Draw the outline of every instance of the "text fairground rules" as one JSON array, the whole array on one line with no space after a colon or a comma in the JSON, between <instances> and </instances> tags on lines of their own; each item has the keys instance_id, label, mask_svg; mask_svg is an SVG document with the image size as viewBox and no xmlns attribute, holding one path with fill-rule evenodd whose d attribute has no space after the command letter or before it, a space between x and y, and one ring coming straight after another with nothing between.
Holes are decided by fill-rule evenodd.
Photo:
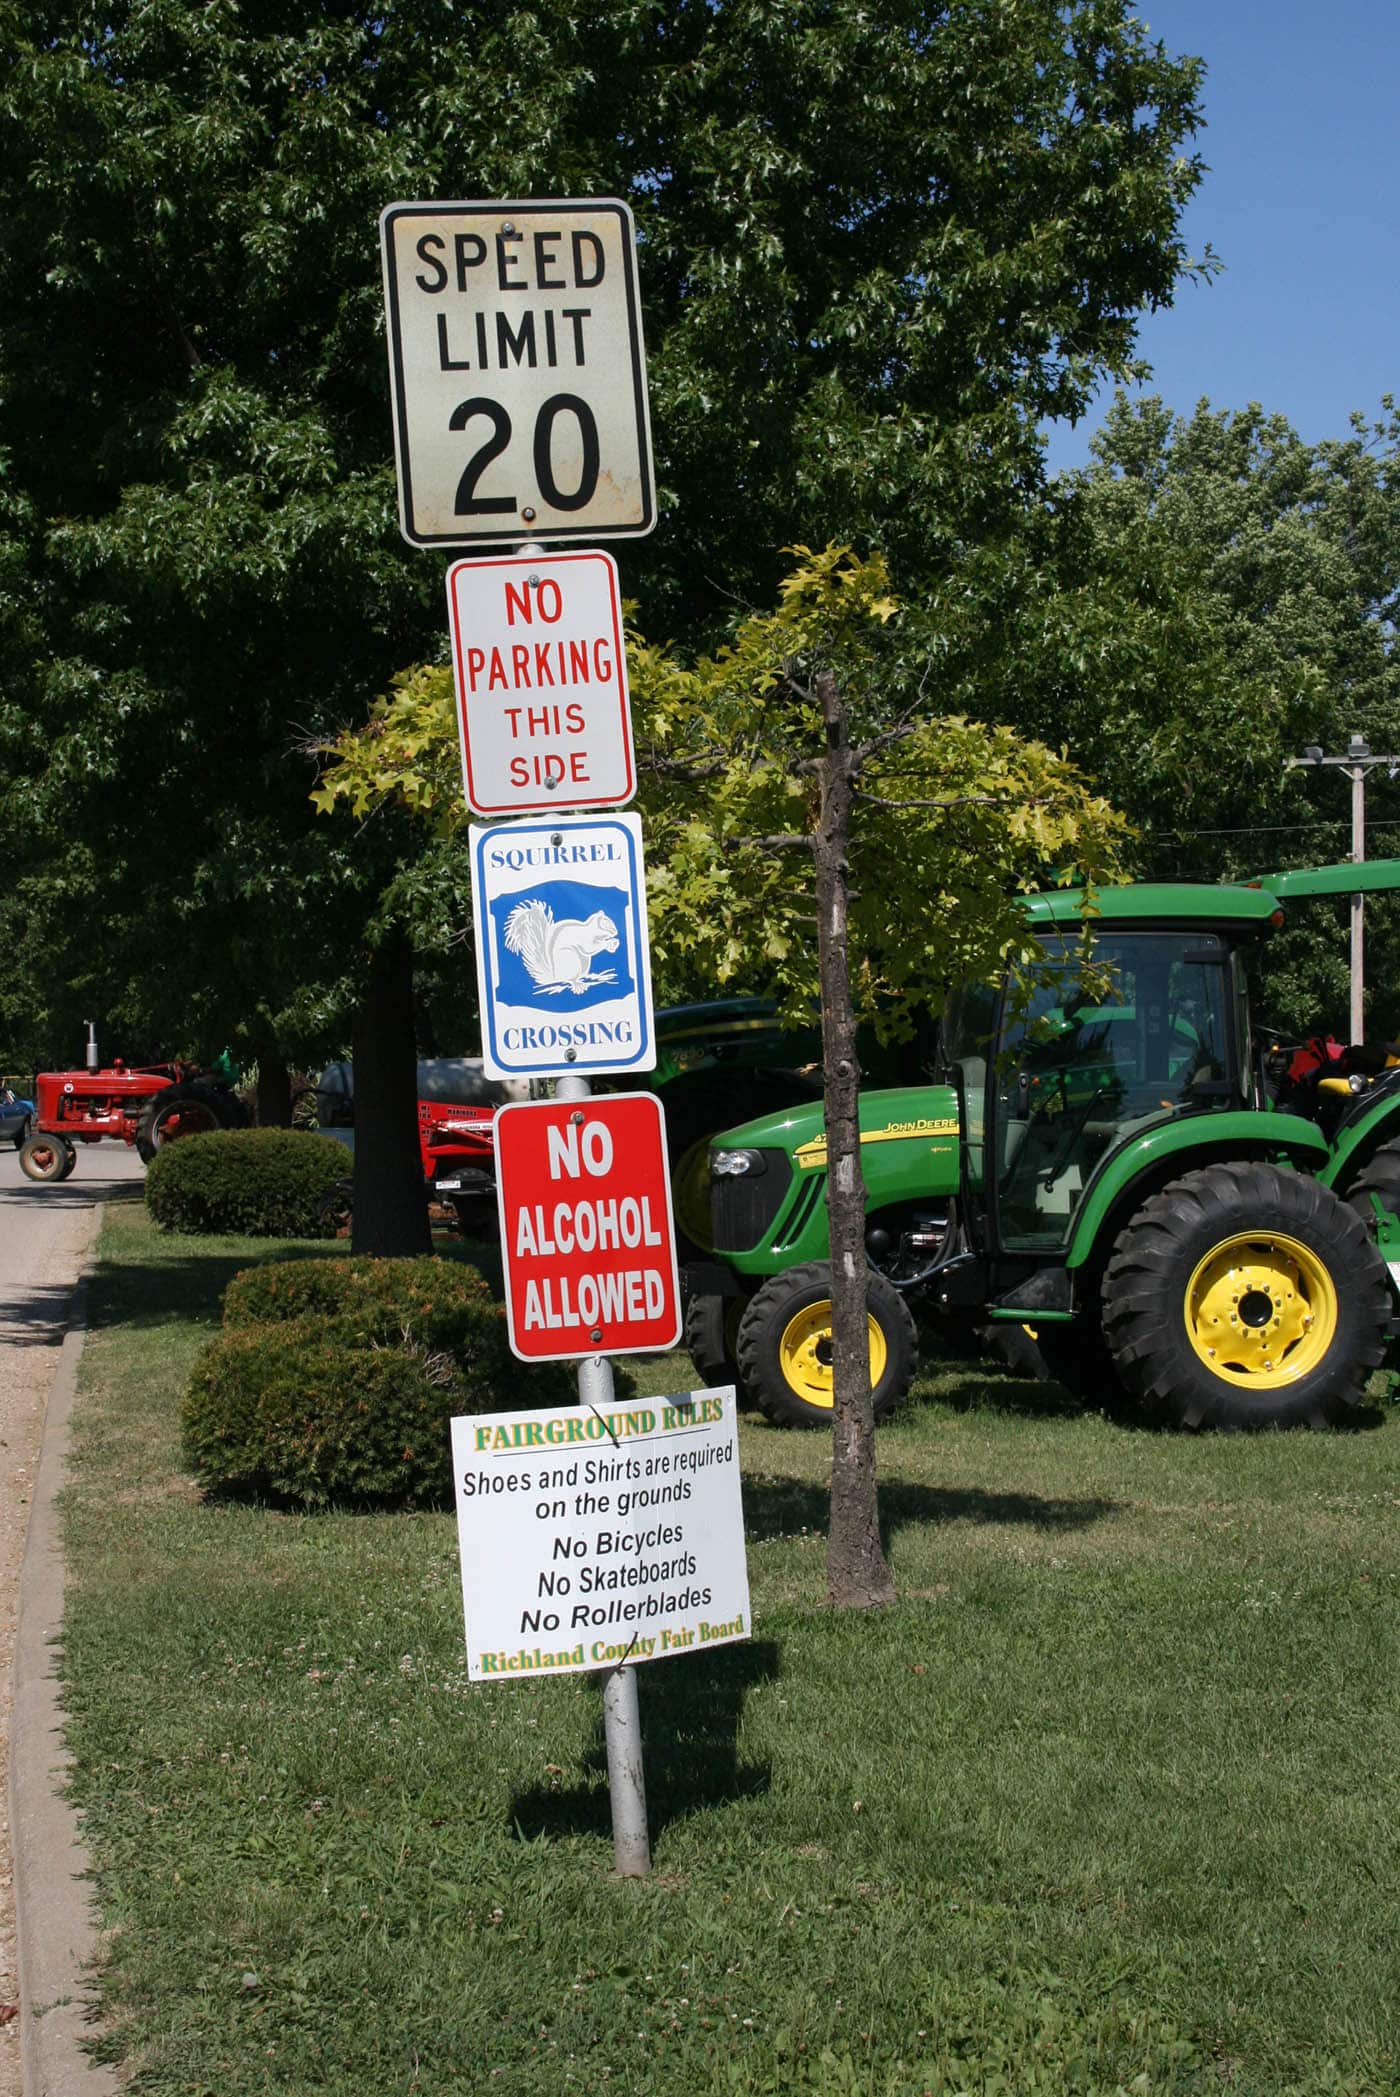
<instances>
[{"instance_id":1,"label":"text fairground rules","mask_svg":"<svg viewBox=\"0 0 1400 2097\"><path fill-rule=\"evenodd\" d=\"M734 1389L726 1387L603 1407L495 1414L453 1419L451 1430L469 1678L488 1682L609 1667L689 1653L751 1636Z\"/></svg>"}]
</instances>

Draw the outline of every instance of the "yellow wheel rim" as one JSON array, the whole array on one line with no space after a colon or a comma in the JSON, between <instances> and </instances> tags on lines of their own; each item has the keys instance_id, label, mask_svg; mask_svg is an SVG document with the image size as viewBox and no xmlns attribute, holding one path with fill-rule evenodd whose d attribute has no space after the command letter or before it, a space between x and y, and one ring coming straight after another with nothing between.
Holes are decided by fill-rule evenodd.
<instances>
[{"instance_id":1,"label":"yellow wheel rim","mask_svg":"<svg viewBox=\"0 0 1400 2097\"><path fill-rule=\"evenodd\" d=\"M779 1361L784 1379L796 1395L809 1405L828 1410L834 1405L832 1360L831 1307L829 1300L817 1301L794 1314L783 1331L779 1343ZM877 1388L887 1365L888 1353L884 1331L872 1315L868 1319L871 1387Z\"/></svg>"},{"instance_id":2,"label":"yellow wheel rim","mask_svg":"<svg viewBox=\"0 0 1400 2097\"><path fill-rule=\"evenodd\" d=\"M1218 1244L1195 1268L1186 1290L1184 1313L1189 1340L1196 1354L1217 1376L1234 1385L1263 1390L1288 1385L1309 1374L1326 1357L1336 1333L1338 1309L1337 1289L1325 1264L1308 1246L1282 1233L1236 1234Z\"/></svg>"}]
</instances>

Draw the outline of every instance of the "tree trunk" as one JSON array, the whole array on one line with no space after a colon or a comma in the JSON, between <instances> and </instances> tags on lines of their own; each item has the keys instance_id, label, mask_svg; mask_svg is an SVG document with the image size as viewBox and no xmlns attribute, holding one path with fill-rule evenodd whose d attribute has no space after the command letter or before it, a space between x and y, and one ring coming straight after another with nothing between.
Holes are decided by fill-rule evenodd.
<instances>
[{"instance_id":1,"label":"tree trunk","mask_svg":"<svg viewBox=\"0 0 1400 2097\"><path fill-rule=\"evenodd\" d=\"M411 1257L431 1250L417 1126L416 1071L411 949L404 935L392 932L370 955L368 979L354 1018L352 1039L355 1135L352 1252L387 1257Z\"/></svg>"},{"instance_id":2,"label":"tree trunk","mask_svg":"<svg viewBox=\"0 0 1400 2097\"><path fill-rule=\"evenodd\" d=\"M284 1059L274 1051L259 1052L257 1060L256 1121L260 1127L290 1127L292 1123L292 1106L291 1073Z\"/></svg>"},{"instance_id":3,"label":"tree trunk","mask_svg":"<svg viewBox=\"0 0 1400 2097\"><path fill-rule=\"evenodd\" d=\"M895 1588L880 1540L869 1350L865 1204L859 1137L859 1075L848 957L849 843L854 787L843 697L833 673L823 671L816 681L826 727L820 823L815 848L831 1262L834 1411L827 1574L829 1603L843 1607L870 1607L894 1601Z\"/></svg>"}]
</instances>

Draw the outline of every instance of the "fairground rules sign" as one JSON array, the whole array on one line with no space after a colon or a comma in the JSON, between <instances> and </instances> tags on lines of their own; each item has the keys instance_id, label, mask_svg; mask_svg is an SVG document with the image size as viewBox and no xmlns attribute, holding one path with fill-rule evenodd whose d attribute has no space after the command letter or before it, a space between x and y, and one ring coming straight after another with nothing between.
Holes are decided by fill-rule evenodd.
<instances>
[{"instance_id":1,"label":"fairground rules sign","mask_svg":"<svg viewBox=\"0 0 1400 2097\"><path fill-rule=\"evenodd\" d=\"M502 1681L671 1657L746 1638L751 1632L733 1388L725 1388L603 1407L486 1415L452 1420L452 1441L469 1678Z\"/></svg>"},{"instance_id":2,"label":"fairground rules sign","mask_svg":"<svg viewBox=\"0 0 1400 2097\"><path fill-rule=\"evenodd\" d=\"M625 203L604 200L394 203L380 220L402 532L414 546L458 545L535 538L556 542L642 534L655 524L654 484L633 222Z\"/></svg>"}]
</instances>

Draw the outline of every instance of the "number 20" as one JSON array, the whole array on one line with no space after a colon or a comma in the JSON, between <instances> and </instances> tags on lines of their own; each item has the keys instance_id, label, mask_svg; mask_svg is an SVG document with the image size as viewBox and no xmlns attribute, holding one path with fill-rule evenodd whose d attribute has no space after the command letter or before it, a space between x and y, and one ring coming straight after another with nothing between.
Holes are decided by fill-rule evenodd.
<instances>
[{"instance_id":1,"label":"number 20","mask_svg":"<svg viewBox=\"0 0 1400 2097\"><path fill-rule=\"evenodd\" d=\"M533 444L534 475L542 497L552 508L566 512L585 508L596 492L600 467L599 439L595 417L585 400L570 394L558 394L545 399L536 417ZM450 416L449 429L463 432L475 417L484 417L491 425L491 433L470 458L458 482L453 511L458 516L514 514L519 506L515 496L478 496L476 487L487 467L506 450L512 435L511 417L500 403L483 396L463 401ZM555 422L565 412L575 417L582 445L582 467L578 485L571 493L560 489L554 477L552 451Z\"/></svg>"}]
</instances>

